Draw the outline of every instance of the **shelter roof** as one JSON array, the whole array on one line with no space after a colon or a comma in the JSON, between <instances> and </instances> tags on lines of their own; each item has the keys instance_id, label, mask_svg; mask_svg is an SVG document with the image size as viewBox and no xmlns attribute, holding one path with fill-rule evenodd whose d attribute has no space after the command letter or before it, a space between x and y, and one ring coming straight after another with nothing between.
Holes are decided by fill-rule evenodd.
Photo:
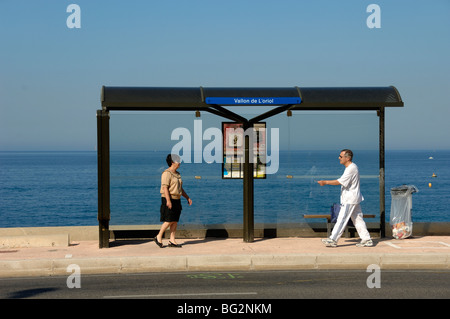
<instances>
[{"instance_id":1,"label":"shelter roof","mask_svg":"<svg viewBox=\"0 0 450 319\"><path fill-rule=\"evenodd\" d=\"M211 108L212 106L273 105L289 104L291 110L376 110L382 107L403 107L403 102L395 86L377 87L259 87L237 88L229 87L116 87L103 86L101 94L102 107L107 110L199 110ZM259 99L263 99L261 103L257 101L250 103L248 99ZM266 101L273 99L271 103Z\"/></svg>"}]
</instances>

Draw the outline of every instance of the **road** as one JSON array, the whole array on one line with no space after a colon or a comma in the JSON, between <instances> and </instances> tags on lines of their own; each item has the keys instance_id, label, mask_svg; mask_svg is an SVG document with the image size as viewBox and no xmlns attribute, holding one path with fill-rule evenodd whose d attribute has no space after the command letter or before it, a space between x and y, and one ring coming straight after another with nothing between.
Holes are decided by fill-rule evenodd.
<instances>
[{"instance_id":1,"label":"road","mask_svg":"<svg viewBox=\"0 0 450 319\"><path fill-rule=\"evenodd\" d=\"M338 271L286 271L216 272L153 273L139 274L97 275L73 275L60 277L0 278L0 298L5 299L25 298L54 299L62 298L67 299L87 298L116 299L145 298L207 299L211 298L228 299L258 299L347 298L450 298L450 271L375 271L371 272L342 270Z\"/></svg>"}]
</instances>

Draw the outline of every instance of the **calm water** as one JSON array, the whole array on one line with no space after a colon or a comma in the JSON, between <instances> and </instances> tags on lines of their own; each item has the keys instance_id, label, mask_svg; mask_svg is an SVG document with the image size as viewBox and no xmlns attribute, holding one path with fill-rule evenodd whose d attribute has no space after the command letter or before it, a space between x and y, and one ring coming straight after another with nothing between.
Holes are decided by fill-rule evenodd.
<instances>
[{"instance_id":1,"label":"calm water","mask_svg":"<svg viewBox=\"0 0 450 319\"><path fill-rule=\"evenodd\" d=\"M0 227L97 225L97 152L0 152ZM255 222L304 222L303 214L328 213L333 202L339 202L339 186L320 187L315 181L324 178L339 178L344 168L337 162L338 151L281 151L280 156L280 167L277 174L269 175L263 180L255 180ZM404 184L414 184L420 192L413 195L413 222L450 222L450 151L386 151L386 220L389 221L390 207L390 188ZM165 160L166 152L111 152L111 224L159 224L160 186L160 175L166 167ZM183 212L180 222L199 224L242 223L242 180L221 180L221 164L183 164L180 169L186 191L194 201L190 208L183 199ZM379 215L378 151L355 151L354 162L359 166L362 190L365 200L362 204L363 212ZM292 174L291 180L285 177ZM431 177L434 172L438 177Z\"/></svg>"}]
</instances>

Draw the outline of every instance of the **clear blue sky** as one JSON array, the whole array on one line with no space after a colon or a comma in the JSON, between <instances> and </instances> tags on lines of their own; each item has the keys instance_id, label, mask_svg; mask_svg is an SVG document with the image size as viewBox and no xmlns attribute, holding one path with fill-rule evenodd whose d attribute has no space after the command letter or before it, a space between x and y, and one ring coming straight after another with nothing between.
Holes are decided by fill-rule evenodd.
<instances>
[{"instance_id":1,"label":"clear blue sky","mask_svg":"<svg viewBox=\"0 0 450 319\"><path fill-rule=\"evenodd\" d=\"M100 108L100 90L102 85L119 86L282 86L396 86L405 102L405 108L387 109L386 143L387 149L450 149L450 107L448 99L450 92L450 0L418 1L381 1L377 0L315 1L212 0L126 1L43 0L39 1L0 0L0 150L94 150L96 143L96 110ZM336 136L342 133L338 122L316 120L309 130ZM81 7L81 29L68 29L66 7L73 2ZM368 29L366 7L373 2L381 7L381 29ZM356 124L352 138L364 143L363 125ZM151 121L149 125L169 136L162 120ZM297 126L294 120L290 128L292 136L305 135ZM158 140L161 136L150 135L144 138ZM121 135L113 126L112 134Z\"/></svg>"}]
</instances>

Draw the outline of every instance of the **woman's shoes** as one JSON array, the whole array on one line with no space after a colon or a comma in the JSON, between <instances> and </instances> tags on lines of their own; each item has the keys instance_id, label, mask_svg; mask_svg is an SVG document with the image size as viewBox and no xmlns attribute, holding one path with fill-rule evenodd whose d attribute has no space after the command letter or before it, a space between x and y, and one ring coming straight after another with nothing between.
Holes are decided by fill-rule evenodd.
<instances>
[{"instance_id":1,"label":"woman's shoes","mask_svg":"<svg viewBox=\"0 0 450 319\"><path fill-rule=\"evenodd\" d=\"M169 242L168 248L169 247L180 248L183 246L179 244L175 244L170 241ZM158 241L157 237L154 237L154 240L157 245L161 248L165 248L164 247L162 243Z\"/></svg>"},{"instance_id":2,"label":"woman's shoes","mask_svg":"<svg viewBox=\"0 0 450 319\"><path fill-rule=\"evenodd\" d=\"M175 244L169 241L169 245L167 246L171 247L180 248L183 246L179 244Z\"/></svg>"},{"instance_id":3,"label":"woman's shoes","mask_svg":"<svg viewBox=\"0 0 450 319\"><path fill-rule=\"evenodd\" d=\"M157 237L155 237L154 240L157 245L161 248L163 248L163 244L162 243L158 241Z\"/></svg>"}]
</instances>

